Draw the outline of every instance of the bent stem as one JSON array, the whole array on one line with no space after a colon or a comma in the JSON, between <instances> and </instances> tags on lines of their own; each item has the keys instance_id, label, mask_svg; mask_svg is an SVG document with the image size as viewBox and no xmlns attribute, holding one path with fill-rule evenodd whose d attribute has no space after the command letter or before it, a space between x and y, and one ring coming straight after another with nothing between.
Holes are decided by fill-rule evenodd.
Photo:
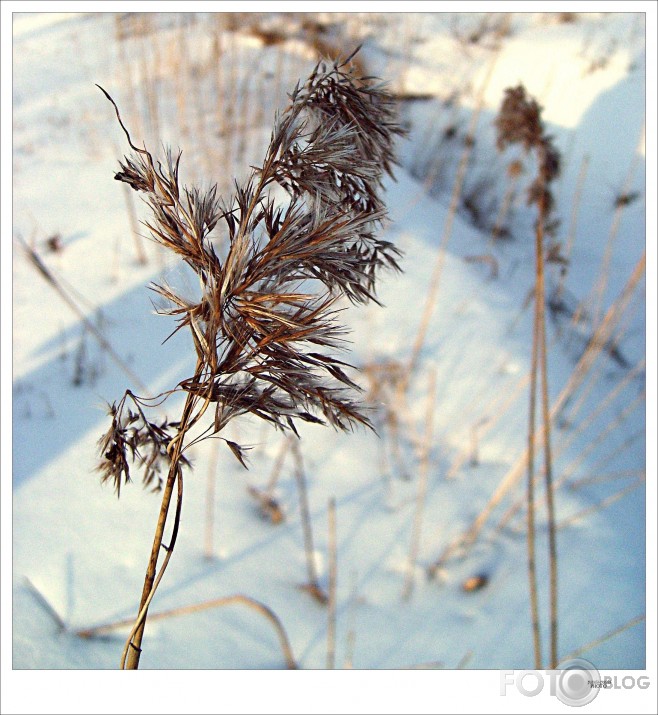
<instances>
[{"instance_id":1,"label":"bent stem","mask_svg":"<svg viewBox=\"0 0 658 715\"><path fill-rule=\"evenodd\" d=\"M287 669L297 669L297 665L288 636L281 621L274 611L263 603L251 597L241 594L235 594L151 614L151 620L155 621L221 607L237 604L243 605L263 615L275 628L286 663ZM119 620L75 631L76 636L86 639L102 637L115 630L131 624L132 620Z\"/></svg>"},{"instance_id":2,"label":"bent stem","mask_svg":"<svg viewBox=\"0 0 658 715\"><path fill-rule=\"evenodd\" d=\"M161 506L146 574L137 617L123 651L121 661L121 669L138 669L141 652L141 645L146 624L148 608L171 557L177 537L182 503L182 468L180 464L183 440L187 432L199 416L192 420L191 416L197 399L193 393L188 393L183 410L179 431L169 447L173 449L167 480L164 488ZM164 531L171 503L174 485L178 481L178 496L175 519L169 545L165 546L163 542ZM156 581L157 564L161 547L165 549L166 555ZM197 377L199 374L200 362L197 362Z\"/></svg>"}]
</instances>

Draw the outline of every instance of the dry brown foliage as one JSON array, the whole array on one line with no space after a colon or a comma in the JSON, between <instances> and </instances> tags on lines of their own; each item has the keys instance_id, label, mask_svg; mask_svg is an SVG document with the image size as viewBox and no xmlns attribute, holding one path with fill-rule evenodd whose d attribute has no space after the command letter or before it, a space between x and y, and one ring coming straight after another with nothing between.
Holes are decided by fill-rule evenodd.
<instances>
[{"instance_id":1,"label":"dry brown foliage","mask_svg":"<svg viewBox=\"0 0 658 715\"><path fill-rule=\"evenodd\" d=\"M326 422L342 430L370 422L352 395L357 386L345 371L348 365L330 352L342 348L346 331L338 321L337 299L345 295L353 304L376 300L376 277L383 267L398 269L398 249L375 235L386 215L381 192L383 174L392 172L394 137L403 133L395 120L392 98L370 78L356 77L347 64L319 64L305 83L293 90L290 107L277 118L264 161L225 204L217 195L216 185L207 190L181 187L178 176L181 154L168 151L162 164L148 150L136 147L116 111L134 154L125 158L115 178L143 194L153 216L144 222L154 240L175 253L199 276L201 295L190 299L168 285L150 286L170 304L159 311L178 318L178 328L189 328L199 364L194 374L179 383L171 392L186 392L213 406L214 420L205 435L219 433L233 417L250 412L281 429L295 429L295 421ZM112 410L112 428L101 440L103 479L113 479L117 490L129 477L129 456L138 454L142 439L160 440L160 452L166 453L171 437L166 424L160 430L129 430L134 414L123 415L126 398L143 405L144 401L129 392ZM276 185L287 192L288 202L276 202L270 190ZM227 442L236 457L244 463L243 447ZM219 237L228 247L223 256L219 250Z\"/></svg>"}]
</instances>

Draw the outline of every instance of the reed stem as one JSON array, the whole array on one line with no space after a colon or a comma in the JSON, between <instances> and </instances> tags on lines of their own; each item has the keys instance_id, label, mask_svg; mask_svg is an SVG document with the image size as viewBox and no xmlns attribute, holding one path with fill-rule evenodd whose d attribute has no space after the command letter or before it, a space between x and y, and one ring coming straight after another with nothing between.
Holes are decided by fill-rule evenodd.
<instances>
[{"instance_id":1,"label":"reed stem","mask_svg":"<svg viewBox=\"0 0 658 715\"><path fill-rule=\"evenodd\" d=\"M171 538L169 545L164 547L163 540L164 530L171 503L174 485L178 480L179 484L179 492L182 492L182 469L180 462L183 448L182 444L192 421L192 413L197 400L196 396L191 392L187 394L177 435L173 442L169 471L163 492L161 506L146 573L137 617L134 628L126 643L121 662L122 669L138 669L141 652L141 646L147 618L148 606L157 588L155 581L160 548L164 548L167 553L159 577L163 574L175 544L180 520L180 496ZM199 375L201 361L197 360L196 374Z\"/></svg>"}]
</instances>

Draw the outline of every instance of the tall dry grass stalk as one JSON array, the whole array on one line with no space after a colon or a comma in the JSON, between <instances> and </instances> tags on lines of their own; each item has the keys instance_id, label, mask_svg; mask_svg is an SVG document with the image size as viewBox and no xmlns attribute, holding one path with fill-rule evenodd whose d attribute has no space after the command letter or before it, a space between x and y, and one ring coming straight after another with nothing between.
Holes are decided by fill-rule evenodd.
<instances>
[{"instance_id":1,"label":"tall dry grass stalk","mask_svg":"<svg viewBox=\"0 0 658 715\"><path fill-rule=\"evenodd\" d=\"M618 234L622 216L629 203L627 199L631 192L635 172L643 152L645 136L645 126L643 126L638 139L637 148L633 155L621 193L615 202L615 209L601 264L599 276L590 299L593 307L591 311L594 325L598 324L600 317L605 293L609 278L610 266L615 242Z\"/></svg>"},{"instance_id":2,"label":"tall dry grass stalk","mask_svg":"<svg viewBox=\"0 0 658 715\"><path fill-rule=\"evenodd\" d=\"M67 624L43 593L25 576L24 581L25 585L40 606L56 624L57 630L61 633L66 632L67 628Z\"/></svg>"},{"instance_id":3,"label":"tall dry grass stalk","mask_svg":"<svg viewBox=\"0 0 658 715\"><path fill-rule=\"evenodd\" d=\"M401 390L405 389L418 363L425 341L438 296L439 287L445 261L446 248L452 233L452 229L462 193L463 186L474 144L472 141L466 141L464 147L453 186L450 203L439 245L437 255L419 324L418 330L405 371L404 379L401 385ZM484 97L500 53L496 51L490 60L487 71L479 90L474 109L472 113L467 132L467 137L473 139L484 103ZM431 169L424 184L425 192L432 185L436 169Z\"/></svg>"},{"instance_id":4,"label":"tall dry grass stalk","mask_svg":"<svg viewBox=\"0 0 658 715\"><path fill-rule=\"evenodd\" d=\"M590 370L579 391L579 395L565 405L560 418L561 423L567 426L573 424L577 416L593 389L605 375L605 371L608 366L605 361L599 361L596 367ZM620 348L623 338L631 328L633 324L632 320L626 320L616 329L611 331L602 348L608 355L612 359L624 368L629 370L630 366L621 353ZM635 368L626 374L635 374Z\"/></svg>"},{"instance_id":5,"label":"tall dry grass stalk","mask_svg":"<svg viewBox=\"0 0 658 715\"><path fill-rule=\"evenodd\" d=\"M570 463L562 472L554 484L555 490L565 484L572 489L576 489L580 486L614 480L628 476L644 475L644 470L629 470L606 475L601 474L600 470L605 468L611 461L630 448L638 438L643 436L644 432L636 432L613 449L598 459L591 469L591 476L569 481L582 459L578 458ZM512 504L498 523L494 530L495 535L508 526L514 517L523 506L523 501L519 499ZM619 417L611 421L603 432L593 441L600 442L600 437L605 436L616 429L641 400L637 399L630 407L632 408ZM591 443L586 446L584 459L594 448Z\"/></svg>"},{"instance_id":6,"label":"tall dry grass stalk","mask_svg":"<svg viewBox=\"0 0 658 715\"><path fill-rule=\"evenodd\" d=\"M579 648L564 656L561 660L564 661L581 657L585 653L633 627L646 620L646 616L643 614L635 617L618 627L608 632Z\"/></svg>"},{"instance_id":7,"label":"tall dry grass stalk","mask_svg":"<svg viewBox=\"0 0 658 715\"><path fill-rule=\"evenodd\" d=\"M626 470L620 470L608 473L592 472L591 474L573 481L569 484L569 488L575 491L588 486L635 477L645 477L646 473L644 469L630 469Z\"/></svg>"},{"instance_id":8,"label":"tall dry grass stalk","mask_svg":"<svg viewBox=\"0 0 658 715\"><path fill-rule=\"evenodd\" d=\"M169 306L158 311L178 318L177 330L188 328L197 361L191 375L154 400L161 401L174 393L185 395L181 418L155 423L145 413L153 400L128 392L110 408L111 427L99 442L102 480L113 482L117 491L131 479L131 463L144 467L144 482L162 489L162 501L137 616L122 655L121 667L138 668L148 609L173 552L179 528L187 450L202 439L215 436L222 439L245 467L245 448L219 435L232 419L246 413L296 434L296 422L329 424L340 431L371 424L354 395L359 388L345 370L349 366L334 355L343 346L346 330L338 320L338 300L344 297L357 305L376 300L377 277L383 268L399 269L397 248L375 236L387 213L381 195L383 175L393 171L395 137L404 133L396 121L393 101L383 85L353 73L349 58L341 63L319 63L306 81L293 90L288 108L277 116L262 166L253 170L227 203L218 198L216 185L206 190L181 186L178 175L181 155L166 151L163 163L133 142L110 95L102 90L113 106L133 154L123 160L115 178L141 193L152 214L145 224L153 240L173 252L199 278L200 296L186 297L167 284L150 286ZM177 495L169 543L163 535L175 491ZM214 240L220 233L223 239L221 251ZM274 188L288 198L275 200ZM158 569L162 549L166 554Z\"/></svg>"},{"instance_id":9,"label":"tall dry grass stalk","mask_svg":"<svg viewBox=\"0 0 658 715\"><path fill-rule=\"evenodd\" d=\"M643 390L637 395L616 415L603 427L599 433L595 436L580 450L578 454L564 469L560 478L560 483L567 480L585 461L590 454L599 446L607 442L611 434L638 408L643 406L645 402L645 394Z\"/></svg>"},{"instance_id":10,"label":"tall dry grass stalk","mask_svg":"<svg viewBox=\"0 0 658 715\"><path fill-rule=\"evenodd\" d=\"M536 417L538 390L541 400L542 439L544 454L544 470L548 517L549 578L550 604L550 669L556 669L557 661L557 554L552 469L551 440L551 422L547 371L545 260L544 238L554 201L551 192L551 182L559 175L560 157L544 127L540 107L535 100L527 96L525 88L521 85L506 90L505 97L496 120L499 150L504 150L508 145L521 144L526 152L533 150L536 156L538 170L536 179L529 188L528 203L537 206L537 218L535 226L535 282L531 377L529 403L527 507L528 521L528 566L535 661L535 669L541 669L541 648L535 548L535 469Z\"/></svg>"},{"instance_id":11,"label":"tall dry grass stalk","mask_svg":"<svg viewBox=\"0 0 658 715\"><path fill-rule=\"evenodd\" d=\"M561 530L593 514L606 508L622 498L636 489L646 484L645 475L643 473L630 484L618 491L601 499L595 503L581 510L562 519L557 525L557 529Z\"/></svg>"},{"instance_id":12,"label":"tall dry grass stalk","mask_svg":"<svg viewBox=\"0 0 658 715\"><path fill-rule=\"evenodd\" d=\"M109 341L92 321L88 318L86 313L77 303L73 295L74 291L72 287L67 285L62 279L57 277L53 272L44 262L34 247L30 247L21 236L17 236L21 246L29 263L38 273L58 294L80 320L86 329L94 338L109 357L124 373L134 385L138 389L146 391L145 385L134 371L121 357Z\"/></svg>"},{"instance_id":13,"label":"tall dry grass stalk","mask_svg":"<svg viewBox=\"0 0 658 715\"><path fill-rule=\"evenodd\" d=\"M595 464L591 466L590 474L599 474L615 459L629 450L640 440L644 440L646 434L643 428L632 433L618 445L608 452L601 455L598 459ZM574 482L572 482L568 485L571 487Z\"/></svg>"},{"instance_id":14,"label":"tall dry grass stalk","mask_svg":"<svg viewBox=\"0 0 658 715\"><path fill-rule=\"evenodd\" d=\"M622 390L626 386L644 369L645 361L641 359L633 370L615 385L611 389L592 412L576 427L571 430L566 438L561 441L554 455L556 459L571 445L576 438L590 427L594 422L613 402ZM631 403L631 408L624 409L621 414L613 419L597 437L591 439L579 453L579 455L570 466L562 470L560 477L554 485L556 489L565 481L566 481L580 464L602 440L611 433L630 412L635 405ZM496 531L505 528L509 521L523 507L523 499L518 499L508 510L497 526Z\"/></svg>"},{"instance_id":15,"label":"tall dry grass stalk","mask_svg":"<svg viewBox=\"0 0 658 715\"><path fill-rule=\"evenodd\" d=\"M645 275L646 254L643 254L634 267L624 287L596 328L579 360L566 383L553 403L549 415L553 423L567 402L577 391L596 363L617 326L623 317L630 301ZM482 530L497 507L517 484L527 469L528 461L528 447L502 478L486 504L477 515L466 530L448 543L427 570L430 577L434 577L447 561L457 554L464 555L476 542ZM535 436L535 449L542 444L543 433Z\"/></svg>"}]
</instances>

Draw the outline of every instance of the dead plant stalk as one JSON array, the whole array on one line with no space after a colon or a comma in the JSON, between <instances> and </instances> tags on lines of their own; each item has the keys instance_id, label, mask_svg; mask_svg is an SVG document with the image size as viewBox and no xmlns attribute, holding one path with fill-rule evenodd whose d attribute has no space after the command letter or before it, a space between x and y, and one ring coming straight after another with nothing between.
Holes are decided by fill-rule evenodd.
<instances>
[{"instance_id":1,"label":"dead plant stalk","mask_svg":"<svg viewBox=\"0 0 658 715\"><path fill-rule=\"evenodd\" d=\"M550 183L559 175L560 155L553 145L551 137L546 134L541 115L541 108L534 99L528 97L523 85L507 89L496 122L498 136L497 143L500 151L513 144L521 144L526 153L534 150L537 162L537 176L528 190L528 204L536 204L537 218L535 226L535 279L530 392L529 401L527 462L528 568L535 668L541 669L541 648L537 583L535 533L535 457L537 394L540 389L541 405L542 435L548 516L549 583L550 597L550 668L557 668L557 557L553 495L550 429L551 421L548 389L545 305L545 274L544 235L553 205Z\"/></svg>"},{"instance_id":2,"label":"dead plant stalk","mask_svg":"<svg viewBox=\"0 0 658 715\"><path fill-rule=\"evenodd\" d=\"M155 621L235 604L241 604L263 615L275 627L288 669L296 669L297 666L287 634L279 618L269 607L257 600L242 594L235 594L211 600L154 613L150 615L150 620ZM129 626L133 623L133 619L123 619L125 620L114 621L96 626L77 630L75 634L79 637L87 639L101 637L116 630Z\"/></svg>"},{"instance_id":3,"label":"dead plant stalk","mask_svg":"<svg viewBox=\"0 0 658 715\"><path fill-rule=\"evenodd\" d=\"M611 306L593 334L584 352L572 372L567 382L553 403L550 413L551 421L554 422L568 400L579 388L600 355L604 346L621 319L631 298L645 273L646 261L646 253L642 253L619 296ZM456 553L469 548L473 545L493 512L511 490L516 486L528 464L528 451L527 447L503 477L486 504L465 531L445 546L440 555L428 568L428 572L431 577ZM541 438L541 433L536 440Z\"/></svg>"},{"instance_id":4,"label":"dead plant stalk","mask_svg":"<svg viewBox=\"0 0 658 715\"><path fill-rule=\"evenodd\" d=\"M117 366L121 369L137 388L146 393L147 389L144 384L128 364L122 359L109 341L94 324L71 296L72 286L66 288L64 282L55 275L46 265L34 248L30 247L20 235L18 239L29 262L45 280L58 294L81 321L84 326Z\"/></svg>"},{"instance_id":5,"label":"dead plant stalk","mask_svg":"<svg viewBox=\"0 0 658 715\"><path fill-rule=\"evenodd\" d=\"M467 138L460 160L452 191L450 203L439 245L436 260L431 277L423 311L420 320L418 330L405 371L403 379L400 384L400 394L404 393L420 358L438 296L439 286L445 260L446 249L452 233L452 229L459 204L473 146L473 139L484 103L485 93L492 76L500 54L499 49L495 49L489 62L486 73L479 90L466 134ZM439 167L435 165L430 171L423 187L426 192L435 177ZM506 13L501 19L501 26L508 29L511 19L510 13Z\"/></svg>"},{"instance_id":6,"label":"dead plant stalk","mask_svg":"<svg viewBox=\"0 0 658 715\"><path fill-rule=\"evenodd\" d=\"M274 130L261 168L255 168L226 204L217 197L217 186L204 190L179 185L179 156L167 150L164 162L156 161L147 149L135 146L110 95L102 90L112 105L133 154L122 162L116 179L143 193L153 216L144 224L155 241L176 254L198 275L201 293L198 299L185 297L168 285L151 286L169 305L157 311L179 318L176 329L189 328L196 356L194 374L156 398L139 397L129 391L110 408L111 427L99 442L102 480L114 482L116 491L131 479L130 463L144 467L143 482L162 488L161 470L167 469L160 510L137 617L120 662L131 670L138 667L148 609L171 557L178 533L183 493L183 468L190 466L184 452L201 440L218 435L234 417L250 413L279 429L297 434L295 421L329 425L341 431L370 423L353 395L359 388L344 370L350 366L330 352L342 348L346 330L337 320L336 301L344 296L357 305L375 300L377 277L383 268L399 269L397 248L374 234L387 215L380 195L384 173L393 171L393 140L404 131L396 124L393 100L380 83L354 75L349 58L341 63L319 63L304 84L293 89L289 107L275 119ZM146 409L176 392L186 395L181 419L158 424L147 418ZM162 542L176 484L178 488L174 521L168 546ZM246 447L219 436L245 468ZM216 226L223 229L222 253L214 242ZM272 191L276 185L287 194L287 200L275 200ZM211 423L202 429L200 422L208 410L214 415ZM160 549L167 552L158 571Z\"/></svg>"},{"instance_id":7,"label":"dead plant stalk","mask_svg":"<svg viewBox=\"0 0 658 715\"><path fill-rule=\"evenodd\" d=\"M594 421L612 402L624 386L638 374L645 364L642 359L635 368L610 390L608 394L578 427L573 429L565 440L561 441L558 449L553 456L557 458L572 444L575 438L589 427ZM555 490L572 475L576 469L593 450L597 446L628 416L642 397L640 396L624 409L620 415L609 422L607 426L580 451L578 456L567 468L563 469L560 477L554 484ZM523 505L519 498L508 510L500 521L496 528L497 532L504 528Z\"/></svg>"}]
</instances>

